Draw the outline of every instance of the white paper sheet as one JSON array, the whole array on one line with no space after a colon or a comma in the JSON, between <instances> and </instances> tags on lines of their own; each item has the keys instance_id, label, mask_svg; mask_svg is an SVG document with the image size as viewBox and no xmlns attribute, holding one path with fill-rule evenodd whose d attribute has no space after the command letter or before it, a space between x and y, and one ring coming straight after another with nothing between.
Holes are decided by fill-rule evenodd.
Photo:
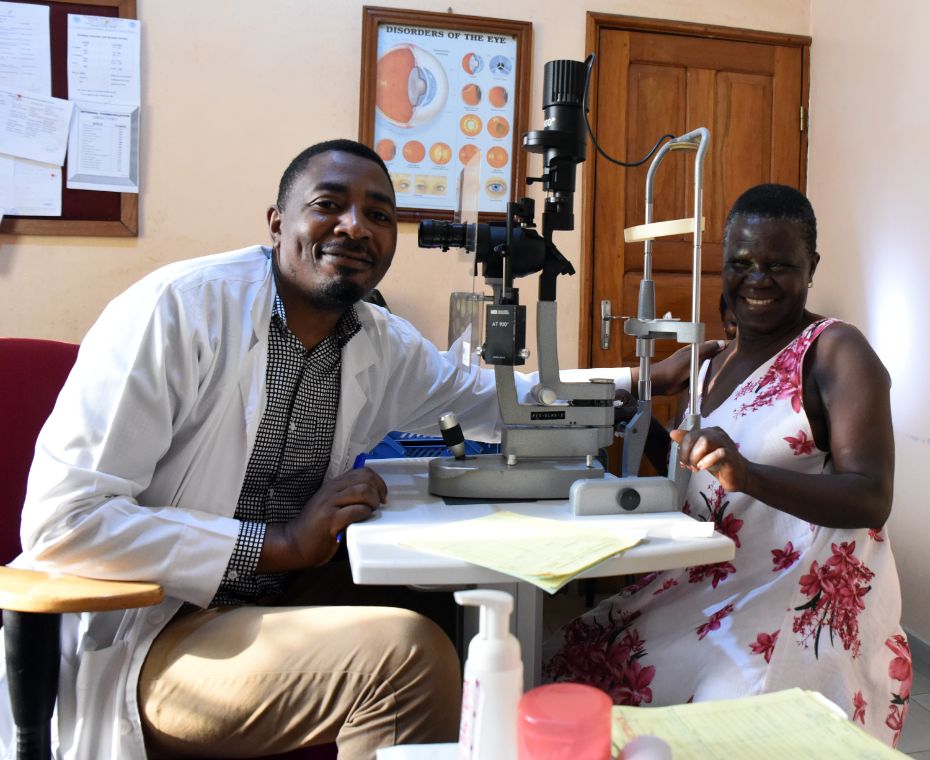
<instances>
[{"instance_id":1,"label":"white paper sheet","mask_svg":"<svg viewBox=\"0 0 930 760\"><path fill-rule=\"evenodd\" d=\"M71 102L57 98L0 91L0 153L59 166L63 165L73 107Z\"/></svg>"},{"instance_id":2,"label":"white paper sheet","mask_svg":"<svg viewBox=\"0 0 930 760\"><path fill-rule=\"evenodd\" d=\"M125 19L69 14L68 19L68 97L73 101L140 105L140 21L133 19Z\"/></svg>"},{"instance_id":3,"label":"white paper sheet","mask_svg":"<svg viewBox=\"0 0 930 760\"><path fill-rule=\"evenodd\" d=\"M67 188L72 189L82 189L123 192L138 192L138 149L139 107L113 104L103 105L80 103L75 105L76 110L69 140L67 175Z\"/></svg>"},{"instance_id":4,"label":"white paper sheet","mask_svg":"<svg viewBox=\"0 0 930 760\"><path fill-rule=\"evenodd\" d=\"M0 89L46 96L51 96L51 67L49 17L49 7L39 5L5 2L0 2Z\"/></svg>"},{"instance_id":5,"label":"white paper sheet","mask_svg":"<svg viewBox=\"0 0 930 760\"><path fill-rule=\"evenodd\" d=\"M0 155L0 207L6 215L31 216L61 216L61 167Z\"/></svg>"}]
</instances>

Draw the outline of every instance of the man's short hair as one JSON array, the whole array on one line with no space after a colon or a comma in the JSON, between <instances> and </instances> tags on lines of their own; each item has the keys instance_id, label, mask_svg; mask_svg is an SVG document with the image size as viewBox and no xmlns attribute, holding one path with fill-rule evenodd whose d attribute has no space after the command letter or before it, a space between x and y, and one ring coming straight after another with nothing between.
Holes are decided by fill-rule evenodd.
<instances>
[{"instance_id":1,"label":"man's short hair","mask_svg":"<svg viewBox=\"0 0 930 760\"><path fill-rule=\"evenodd\" d=\"M812 207L807 197L795 188L785 185L769 183L752 187L737 198L727 216L724 232L725 242L731 231L735 217L740 216L793 221L799 226L808 249L808 254L812 256L816 253L817 231L816 218Z\"/></svg>"},{"instance_id":2,"label":"man's short hair","mask_svg":"<svg viewBox=\"0 0 930 760\"><path fill-rule=\"evenodd\" d=\"M283 211L289 193L298 176L305 170L309 162L313 157L322 153L333 151L348 153L373 161L383 170L389 181L391 180L389 171L383 160L372 148L356 141L347 139L334 139L315 144L305 149L293 159L285 170L280 180L276 204L277 209Z\"/></svg>"}]
</instances>

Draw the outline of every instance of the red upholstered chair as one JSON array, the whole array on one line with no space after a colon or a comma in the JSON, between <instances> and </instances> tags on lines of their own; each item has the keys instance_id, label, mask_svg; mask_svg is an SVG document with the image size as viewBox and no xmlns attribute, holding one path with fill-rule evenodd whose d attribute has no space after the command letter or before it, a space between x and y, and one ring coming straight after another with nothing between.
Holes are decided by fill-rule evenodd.
<instances>
[{"instance_id":1,"label":"red upholstered chair","mask_svg":"<svg viewBox=\"0 0 930 760\"><path fill-rule=\"evenodd\" d=\"M18 733L18 760L49 759L49 727L57 689L60 612L126 608L158 603L164 594L157 584L98 581L70 576L52 580L45 574L0 567L0 607L4 612L4 632L11 697ZM32 339L0 338L0 518L9 528L0 532L0 565L6 565L21 552L18 527L37 435L47 418L77 356L78 346L70 343ZM278 760L336 760L336 745L325 745L274 756Z\"/></svg>"},{"instance_id":2,"label":"red upholstered chair","mask_svg":"<svg viewBox=\"0 0 930 760\"><path fill-rule=\"evenodd\" d=\"M10 338L0 338L0 423L2 427L0 439L0 512L7 526L18 525L26 489L26 479L34 454L34 446L38 433L51 411L62 386L76 360L78 345L54 341ZM8 529L0 533L0 563L6 564L21 552L18 530Z\"/></svg>"}]
</instances>

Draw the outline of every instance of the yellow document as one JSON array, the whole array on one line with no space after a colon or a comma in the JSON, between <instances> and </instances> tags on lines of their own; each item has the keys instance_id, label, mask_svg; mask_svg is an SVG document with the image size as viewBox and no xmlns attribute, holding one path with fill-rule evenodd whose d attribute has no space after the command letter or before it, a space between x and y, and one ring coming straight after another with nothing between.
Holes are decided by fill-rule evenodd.
<instances>
[{"instance_id":1,"label":"yellow document","mask_svg":"<svg viewBox=\"0 0 930 760\"><path fill-rule=\"evenodd\" d=\"M636 544L645 537L644 529L610 533L601 528L593 529L576 523L532 517L505 511L479 518L414 529L402 544L408 547L459 559L510 575L533 584L550 593L555 592L583 571Z\"/></svg>"},{"instance_id":2,"label":"yellow document","mask_svg":"<svg viewBox=\"0 0 930 760\"><path fill-rule=\"evenodd\" d=\"M838 707L818 693L797 688L740 699L696 703L659 708L614 706L613 711L613 735L615 756L619 758L622 746L637 735L657 735L670 745L674 760L783 760L787 758L810 760L833 760L849 758L860 760L880 760L906 757L868 734L857 725L845 718Z\"/></svg>"}]
</instances>

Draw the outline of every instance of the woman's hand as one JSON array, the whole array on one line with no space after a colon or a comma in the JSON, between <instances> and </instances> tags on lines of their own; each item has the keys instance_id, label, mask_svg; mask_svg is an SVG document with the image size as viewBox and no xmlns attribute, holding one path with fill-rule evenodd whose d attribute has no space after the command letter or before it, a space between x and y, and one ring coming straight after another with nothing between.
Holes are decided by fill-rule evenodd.
<instances>
[{"instance_id":1,"label":"woman's hand","mask_svg":"<svg viewBox=\"0 0 930 760\"><path fill-rule=\"evenodd\" d=\"M679 465L694 471L706 470L711 473L727 492L747 490L749 478L749 462L740 454L737 446L722 429L715 427L690 431L676 430L670 431L670 436L679 446Z\"/></svg>"}]
</instances>

